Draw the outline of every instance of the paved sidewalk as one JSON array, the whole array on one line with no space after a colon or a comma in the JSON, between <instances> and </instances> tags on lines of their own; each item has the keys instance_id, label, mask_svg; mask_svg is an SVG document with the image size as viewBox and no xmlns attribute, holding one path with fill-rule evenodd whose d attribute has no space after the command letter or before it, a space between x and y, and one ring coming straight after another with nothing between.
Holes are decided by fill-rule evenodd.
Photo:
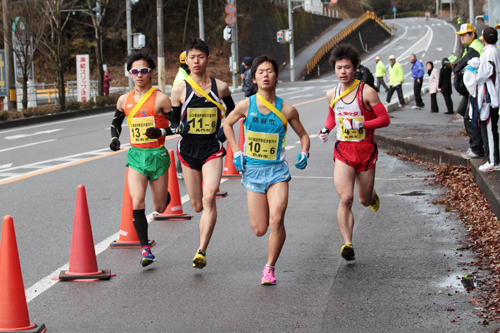
<instances>
[{"instance_id":1,"label":"paved sidewalk","mask_svg":"<svg viewBox=\"0 0 500 333\"><path fill-rule=\"evenodd\" d=\"M500 171L485 173L478 171L479 166L486 162L485 158L466 160L461 157L461 153L465 152L469 146L469 138L464 130L463 117L457 114L451 115L444 114L447 110L442 95L438 93L438 98L439 113L430 113L430 96L427 92L428 88L424 87L423 99L426 106L421 109L413 109L414 104L414 95L406 96L406 106L398 109L398 102L393 102L387 106L391 120L390 127L376 130L375 138L380 148L390 151L396 151L400 153L438 164L465 165L470 164L475 181L487 199L496 216L500 218ZM455 111L462 97L454 91L452 98Z\"/></svg>"}]
</instances>

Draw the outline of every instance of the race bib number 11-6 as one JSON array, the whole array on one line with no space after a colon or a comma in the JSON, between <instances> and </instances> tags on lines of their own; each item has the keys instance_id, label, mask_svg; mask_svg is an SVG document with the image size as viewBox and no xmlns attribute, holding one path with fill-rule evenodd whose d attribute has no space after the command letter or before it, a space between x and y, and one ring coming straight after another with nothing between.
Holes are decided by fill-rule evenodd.
<instances>
[{"instance_id":1,"label":"race bib number 11-6","mask_svg":"<svg viewBox=\"0 0 500 333\"><path fill-rule=\"evenodd\" d=\"M347 129L344 127L343 120L346 119L350 119L362 122L364 121L364 117L343 117L339 116L338 119L341 131L341 140L348 141L360 140L364 140L366 136L365 130L363 129L356 130L352 129Z\"/></svg>"},{"instance_id":2,"label":"race bib number 11-6","mask_svg":"<svg viewBox=\"0 0 500 333\"><path fill-rule=\"evenodd\" d=\"M187 133L194 134L211 134L215 133L217 124L217 108L188 108L188 112L189 132Z\"/></svg>"}]
</instances>

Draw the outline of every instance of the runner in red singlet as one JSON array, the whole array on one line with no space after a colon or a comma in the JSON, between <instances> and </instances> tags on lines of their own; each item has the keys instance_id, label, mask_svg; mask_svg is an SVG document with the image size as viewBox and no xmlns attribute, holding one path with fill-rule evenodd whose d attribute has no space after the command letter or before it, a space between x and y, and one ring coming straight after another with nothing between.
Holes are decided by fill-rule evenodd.
<instances>
[{"instance_id":1,"label":"runner in red singlet","mask_svg":"<svg viewBox=\"0 0 500 333\"><path fill-rule=\"evenodd\" d=\"M330 106L325 126L319 133L319 137L323 142L327 142L330 131L337 125L337 139L334 150L334 179L335 187L340 199L337 215L338 224L344 243L341 249L341 255L345 260L355 260L354 250L352 239L354 220L352 211L354 184L357 184L359 202L364 206L370 206L371 211L378 211L380 202L379 197L374 189L375 171L375 165L378 155L377 143L373 140L374 129L388 126L390 122L388 114L374 89L354 79L354 75L360 63L360 55L356 48L348 44L340 44L332 50L330 62L340 82L336 87L328 91L326 95Z\"/></svg>"}]
</instances>

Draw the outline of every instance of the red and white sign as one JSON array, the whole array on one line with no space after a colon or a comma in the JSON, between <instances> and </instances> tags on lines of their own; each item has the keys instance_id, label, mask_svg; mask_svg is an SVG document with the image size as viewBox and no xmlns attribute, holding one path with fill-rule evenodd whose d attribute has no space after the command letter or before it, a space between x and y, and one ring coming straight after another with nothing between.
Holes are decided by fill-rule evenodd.
<instances>
[{"instance_id":1,"label":"red and white sign","mask_svg":"<svg viewBox=\"0 0 500 333\"><path fill-rule=\"evenodd\" d=\"M84 102L90 100L90 80L89 59L89 55L76 55L76 64L77 68L76 72L77 76L77 101Z\"/></svg>"}]
</instances>

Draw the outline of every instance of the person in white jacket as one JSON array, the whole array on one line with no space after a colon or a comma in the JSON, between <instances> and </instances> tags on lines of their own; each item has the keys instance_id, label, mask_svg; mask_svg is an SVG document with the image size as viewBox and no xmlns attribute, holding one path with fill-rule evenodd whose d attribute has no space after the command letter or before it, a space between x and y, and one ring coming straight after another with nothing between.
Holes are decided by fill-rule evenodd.
<instances>
[{"instance_id":1,"label":"person in white jacket","mask_svg":"<svg viewBox=\"0 0 500 333\"><path fill-rule=\"evenodd\" d=\"M437 96L439 80L439 73L438 69L436 69L431 61L428 61L426 65L428 70L429 80L429 92L431 100L431 111L429 112L436 112L436 114L439 110L437 102Z\"/></svg>"},{"instance_id":2,"label":"person in white jacket","mask_svg":"<svg viewBox=\"0 0 500 333\"><path fill-rule=\"evenodd\" d=\"M477 59L474 63L471 59L465 68L464 81L471 95L469 100L470 104L470 115L474 122L480 122L482 137L485 149L485 154L487 158L487 162L479 167L479 171L486 172L500 170L498 123L499 116L500 74L500 54L496 47L496 43L498 39L498 33L494 28L490 27L483 30L483 42L485 45L483 52L479 59L479 64L477 67Z\"/></svg>"}]
</instances>

